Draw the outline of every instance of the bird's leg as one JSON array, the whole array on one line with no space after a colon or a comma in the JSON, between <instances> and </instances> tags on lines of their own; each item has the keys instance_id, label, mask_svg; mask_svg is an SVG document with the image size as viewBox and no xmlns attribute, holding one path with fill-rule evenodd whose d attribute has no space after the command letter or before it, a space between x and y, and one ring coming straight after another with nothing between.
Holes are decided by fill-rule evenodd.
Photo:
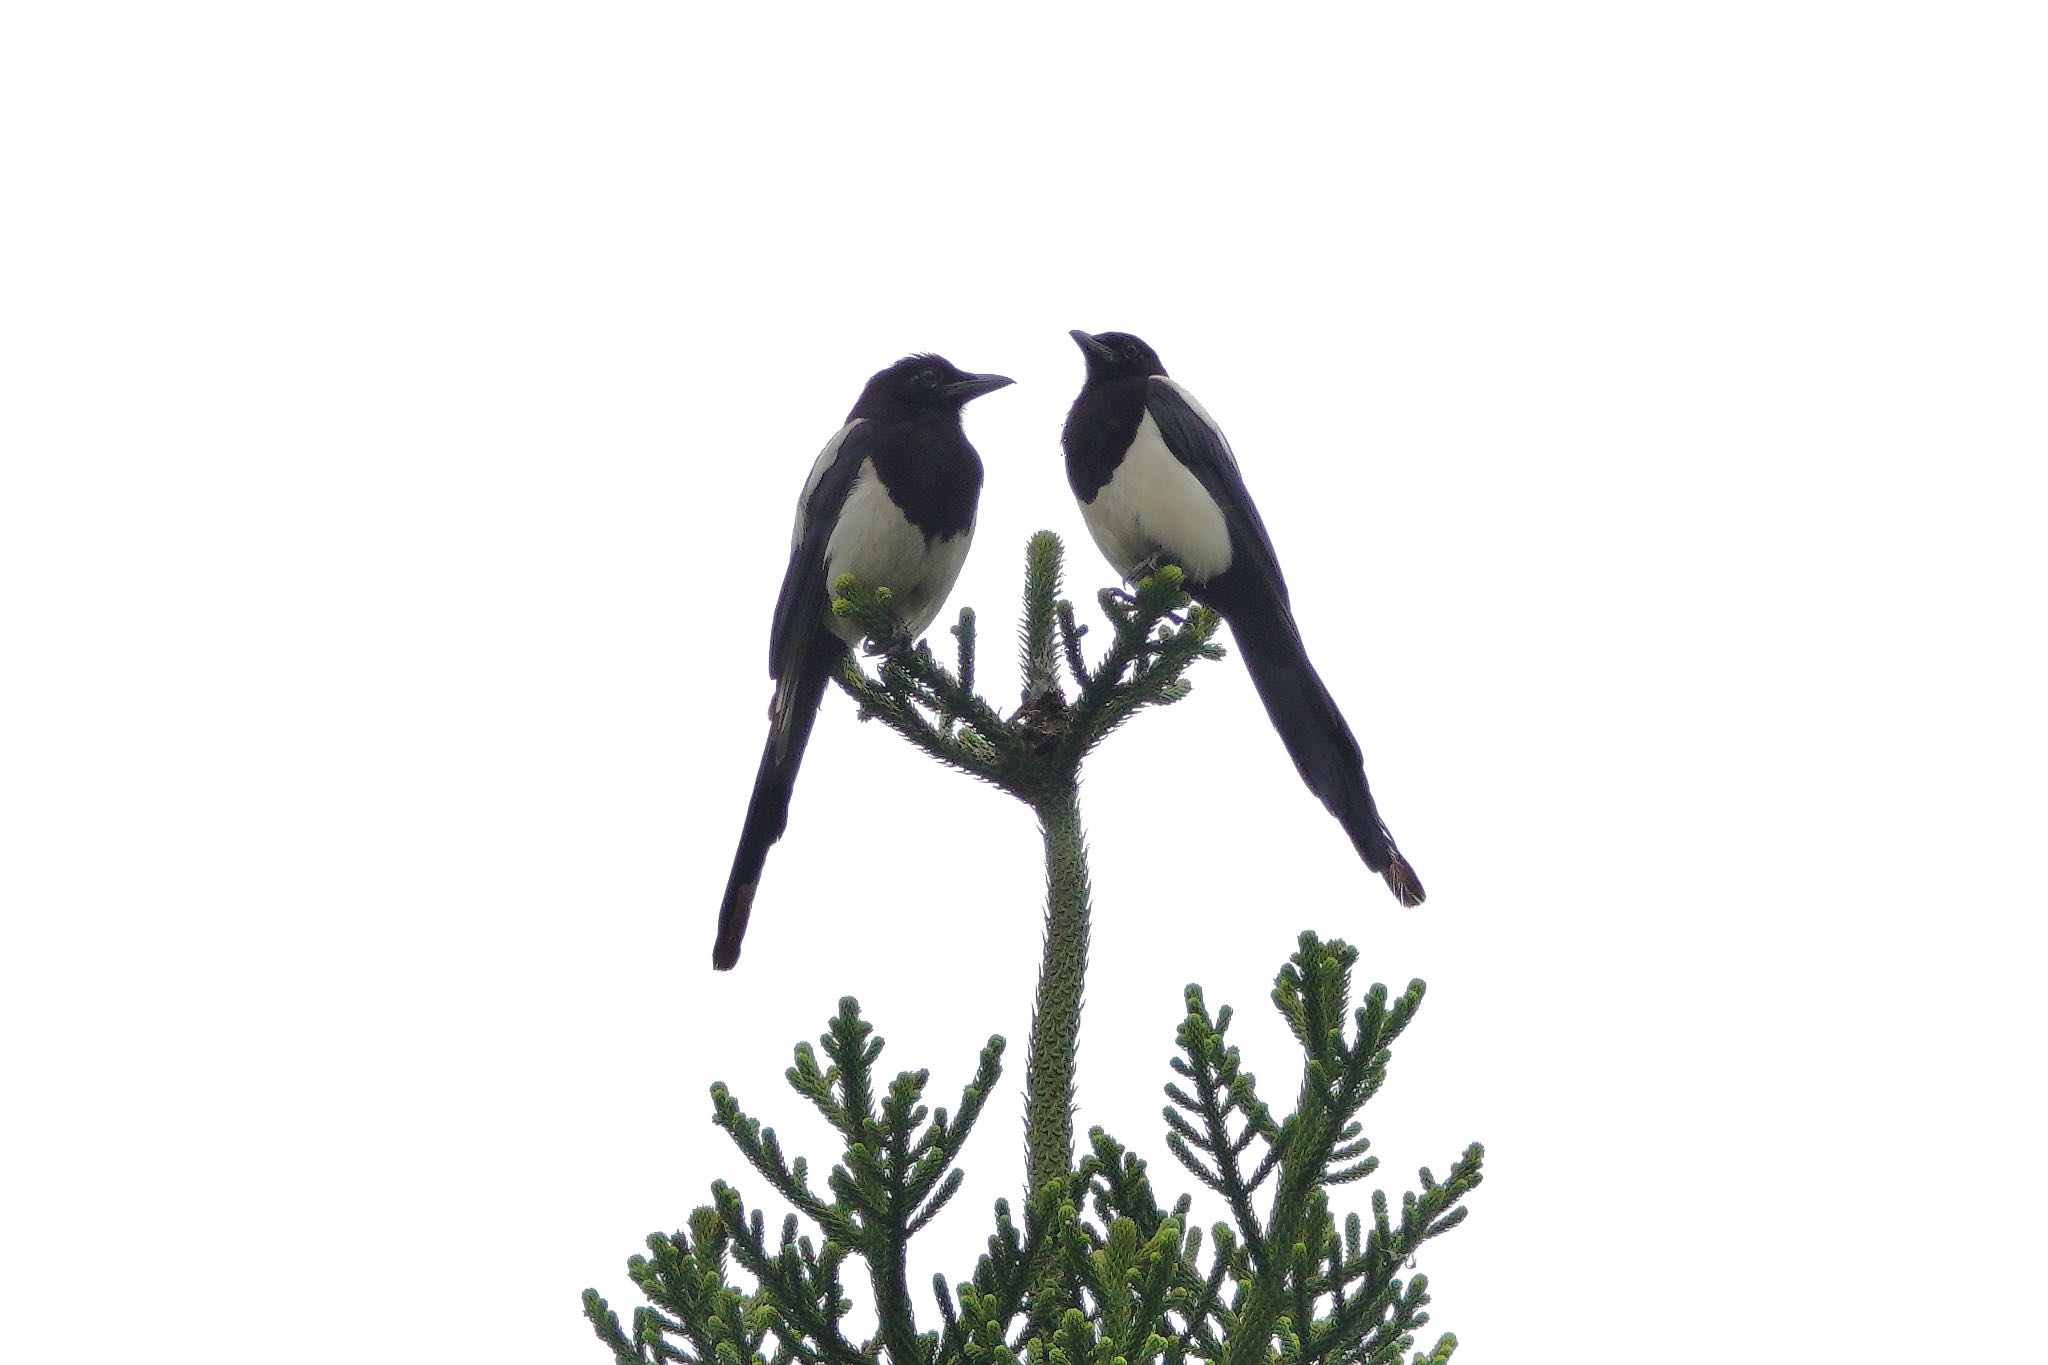
<instances>
[{"instance_id":1,"label":"bird's leg","mask_svg":"<svg viewBox=\"0 0 2048 1365\"><path fill-rule=\"evenodd\" d=\"M1156 574L1162 566L1162 551L1156 550L1137 565L1125 581L1134 585ZM1175 627L1185 626L1185 618L1178 611L1166 611L1161 618L1172 622ZM1123 599L1136 608L1137 600L1135 595L1125 594Z\"/></svg>"},{"instance_id":2,"label":"bird's leg","mask_svg":"<svg viewBox=\"0 0 2048 1365\"><path fill-rule=\"evenodd\" d=\"M1155 550L1137 563L1131 570L1122 576L1123 583L1134 587L1143 579L1155 573L1159 565L1159 552ZM1139 605L1136 594L1123 588L1110 589L1117 600L1134 609Z\"/></svg>"},{"instance_id":3,"label":"bird's leg","mask_svg":"<svg viewBox=\"0 0 2048 1365\"><path fill-rule=\"evenodd\" d=\"M871 636L863 641L863 651L867 656L892 655L910 649L917 643L899 620L892 615L890 621L891 629L887 639L878 640Z\"/></svg>"}]
</instances>

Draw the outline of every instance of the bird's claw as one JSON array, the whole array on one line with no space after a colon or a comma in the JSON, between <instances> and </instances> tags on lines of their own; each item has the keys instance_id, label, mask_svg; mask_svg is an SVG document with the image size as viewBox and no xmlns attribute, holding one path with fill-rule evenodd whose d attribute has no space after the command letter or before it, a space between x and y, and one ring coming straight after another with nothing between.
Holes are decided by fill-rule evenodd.
<instances>
[{"instance_id":1,"label":"bird's claw","mask_svg":"<svg viewBox=\"0 0 2048 1365\"><path fill-rule=\"evenodd\" d=\"M863 652L869 657L892 655L913 648L917 643L908 632L899 625L894 627L886 639L878 639L871 636L862 642Z\"/></svg>"}]
</instances>

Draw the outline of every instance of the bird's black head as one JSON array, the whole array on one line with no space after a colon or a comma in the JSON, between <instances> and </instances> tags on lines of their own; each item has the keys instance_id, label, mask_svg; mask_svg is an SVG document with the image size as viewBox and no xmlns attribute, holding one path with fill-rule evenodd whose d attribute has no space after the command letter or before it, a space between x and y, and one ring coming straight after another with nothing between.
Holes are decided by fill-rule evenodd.
<instances>
[{"instance_id":1,"label":"bird's black head","mask_svg":"<svg viewBox=\"0 0 2048 1365\"><path fill-rule=\"evenodd\" d=\"M967 401L1015 382L1002 375L964 372L935 353L908 356L873 375L849 415L849 420L855 417L877 417L888 411L933 411L957 413Z\"/></svg>"},{"instance_id":2,"label":"bird's black head","mask_svg":"<svg viewBox=\"0 0 2048 1365\"><path fill-rule=\"evenodd\" d=\"M1143 340L1129 333L1113 332L1090 334L1077 329L1069 333L1083 353L1090 380L1163 376L1167 373L1156 352Z\"/></svg>"}]
</instances>

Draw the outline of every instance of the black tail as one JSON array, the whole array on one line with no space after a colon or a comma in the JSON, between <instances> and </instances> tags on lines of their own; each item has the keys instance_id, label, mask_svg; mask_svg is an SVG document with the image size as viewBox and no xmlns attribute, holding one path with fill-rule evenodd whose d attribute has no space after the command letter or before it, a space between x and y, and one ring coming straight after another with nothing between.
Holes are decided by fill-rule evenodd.
<instances>
[{"instance_id":1,"label":"black tail","mask_svg":"<svg viewBox=\"0 0 2048 1365\"><path fill-rule=\"evenodd\" d=\"M801 664L799 674L779 688L771 714L771 724L721 906L713 958L714 968L727 971L736 964L768 850L783 835L794 785L826 686L844 651L844 646L821 630L819 640Z\"/></svg>"},{"instance_id":2,"label":"black tail","mask_svg":"<svg viewBox=\"0 0 2048 1365\"><path fill-rule=\"evenodd\" d=\"M1291 614L1281 602L1260 600L1245 604L1212 602L1226 617L1254 685L1275 728L1308 789L1317 796L1345 830L1367 867L1381 874L1402 906L1419 906L1426 897L1422 885L1379 816L1364 771L1361 751L1338 707L1311 664Z\"/></svg>"}]
</instances>

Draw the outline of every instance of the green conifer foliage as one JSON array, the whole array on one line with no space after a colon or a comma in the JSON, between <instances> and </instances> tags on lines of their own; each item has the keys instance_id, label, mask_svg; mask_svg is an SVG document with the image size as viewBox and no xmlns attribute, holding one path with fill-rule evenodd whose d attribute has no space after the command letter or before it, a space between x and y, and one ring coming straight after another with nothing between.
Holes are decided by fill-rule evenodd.
<instances>
[{"instance_id":1,"label":"green conifer foliage","mask_svg":"<svg viewBox=\"0 0 2048 1365\"><path fill-rule=\"evenodd\" d=\"M900 1073L885 1084L876 1066L884 1046L851 998L842 1000L816 1050L800 1043L786 1078L845 1143L823 1185L719 1084L712 1088L714 1121L793 1213L771 1239L763 1216L722 1180L679 1232L652 1235L627 1267L650 1306L634 1309L630 1331L596 1290L584 1291L584 1312L619 1365L1179 1365L1190 1360L1236 1365L1402 1365L1449 1360L1457 1341L1446 1333L1425 1354L1414 1352L1415 1334L1429 1319L1426 1275L1401 1276L1424 1242L1464 1220L1464 1197L1481 1182L1482 1149L1474 1143L1438 1178L1426 1167L1394 1218L1384 1191L1373 1191L1369 1228L1356 1210L1337 1218L1331 1192L1375 1172L1359 1115L1384 1082L1392 1044L1412 1021L1425 991L1419 980L1396 998L1375 984L1353 1005L1354 948L1304 932L1271 996L1304 1054L1293 1111L1276 1116L1227 1038L1232 1015L1189 986L1166 1096L1167 1149L1228 1211L1204 1236L1186 1194L1162 1209L1144 1162L1098 1127L1075 1162L1071 1115L1090 907L1078 798L1078 768L1095 745L1138 711L1185 697L1192 664L1221 656L1216 615L1191 602L1173 565L1098 598L1113 631L1103 658L1090 668L1071 604L1060 596L1061 543L1043 531L1027 547L1020 707L1007 719L975 692L975 615L961 611L952 668L900 634L886 590L840 579L833 609L863 628L876 672L850 659L839 681L861 709L939 760L1012 793L1036 812L1047 849L1047 931L1027 1066L1027 1187L1020 1213L998 1199L988 1249L965 1280L933 1279L936 1313L921 1326L906 1277L909 1243L960 1189L959 1154L999 1077L1005 1040L991 1037L954 1110L926 1108L927 1071ZM852 1261L865 1270L870 1300L858 1313L843 1276Z\"/></svg>"}]
</instances>

